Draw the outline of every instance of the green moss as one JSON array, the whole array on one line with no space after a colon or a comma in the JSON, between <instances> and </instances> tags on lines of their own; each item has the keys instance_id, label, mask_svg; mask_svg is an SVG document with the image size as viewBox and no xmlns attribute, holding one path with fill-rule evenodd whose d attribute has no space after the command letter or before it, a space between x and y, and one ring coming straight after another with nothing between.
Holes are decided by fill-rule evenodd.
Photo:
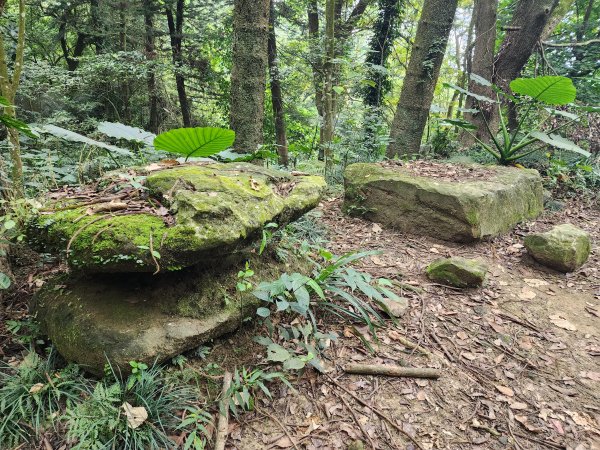
<instances>
[{"instance_id":1,"label":"green moss","mask_svg":"<svg viewBox=\"0 0 600 450\"><path fill-rule=\"evenodd\" d=\"M211 264L222 257L248 245L254 239L259 237L263 226L273 220L281 226L318 205L325 183L321 177L292 177L285 173L248 164L214 164L206 165L187 165L148 174L146 182L149 190L174 212L175 226L166 226L161 217L143 213L119 215L86 214L86 206L60 211L38 217L28 233L31 241L38 241L43 251L64 252L71 241L67 262L73 267L96 272L154 272L159 266L161 270L173 270L197 264ZM292 183L292 191L282 196L275 186L280 181ZM159 253L154 259L151 250Z\"/></svg>"},{"instance_id":2,"label":"green moss","mask_svg":"<svg viewBox=\"0 0 600 450\"><path fill-rule=\"evenodd\" d=\"M476 287L482 285L485 279L487 271L487 266L479 261L456 257L453 258L439 259L433 262L427 267L426 271L429 278L435 281L461 288L468 287Z\"/></svg>"}]
</instances>

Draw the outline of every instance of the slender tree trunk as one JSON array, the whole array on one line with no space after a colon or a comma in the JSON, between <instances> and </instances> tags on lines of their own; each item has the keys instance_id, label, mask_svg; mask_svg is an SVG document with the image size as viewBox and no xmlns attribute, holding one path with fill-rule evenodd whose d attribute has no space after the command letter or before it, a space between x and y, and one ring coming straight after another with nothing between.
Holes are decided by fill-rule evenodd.
<instances>
[{"instance_id":1,"label":"slender tree trunk","mask_svg":"<svg viewBox=\"0 0 600 450\"><path fill-rule=\"evenodd\" d=\"M373 27L373 35L369 47L369 52L366 59L368 66L368 79L374 82L366 87L364 95L364 103L366 107L365 128L365 135L366 145L372 153L376 148L375 140L381 117L381 109L384 96L389 92L391 85L388 74L381 68L386 68L388 58L391 52L392 45L399 33L400 10L404 0L379 0L379 8L378 15Z\"/></svg>"},{"instance_id":2,"label":"slender tree trunk","mask_svg":"<svg viewBox=\"0 0 600 450\"><path fill-rule=\"evenodd\" d=\"M159 121L158 104L159 104L157 83L154 63L156 58L154 20L154 16L156 12L155 4L153 0L144 0L145 42L145 46L146 58L150 61L150 65L148 69L147 80L149 107L149 115L148 130L156 134L159 132Z\"/></svg>"},{"instance_id":3,"label":"slender tree trunk","mask_svg":"<svg viewBox=\"0 0 600 450\"><path fill-rule=\"evenodd\" d=\"M104 50L104 40L105 30L103 25L103 21L101 15L101 0L90 0L90 14L92 30L93 35L91 39L95 47L96 53L98 55L102 54Z\"/></svg>"},{"instance_id":4,"label":"slender tree trunk","mask_svg":"<svg viewBox=\"0 0 600 450\"><path fill-rule=\"evenodd\" d=\"M275 127L277 151L279 156L279 164L283 166L288 166L288 148L286 132L286 126L280 77L278 65L277 48L275 28L275 10L273 0L270 0L270 7L269 28L268 49L268 60L270 79L271 95Z\"/></svg>"},{"instance_id":5,"label":"slender tree trunk","mask_svg":"<svg viewBox=\"0 0 600 450\"><path fill-rule=\"evenodd\" d=\"M128 1L121 1L119 5L120 30L119 31L119 50L124 52L127 51L127 19ZM131 123L131 104L130 106L131 88L128 80L124 80L121 85L122 113L122 119L126 124Z\"/></svg>"},{"instance_id":6,"label":"slender tree trunk","mask_svg":"<svg viewBox=\"0 0 600 450\"><path fill-rule=\"evenodd\" d=\"M495 58L494 75L494 83L506 92L510 92L509 83L518 77L532 54L555 8L558 4L558 0L519 0L515 9L511 22L510 31L508 31ZM498 130L499 116L499 108L494 108L490 115L490 127L493 133ZM516 111L513 104L509 104L509 126L514 127L516 120Z\"/></svg>"},{"instance_id":7,"label":"slender tree trunk","mask_svg":"<svg viewBox=\"0 0 600 450\"><path fill-rule=\"evenodd\" d=\"M429 112L450 32L453 22L458 0L425 0L418 26L415 42L412 49L409 64L403 84L399 103L395 115L390 135L391 141L387 150L388 159L409 154L415 154L419 152L423 132L428 118Z\"/></svg>"},{"instance_id":8,"label":"slender tree trunk","mask_svg":"<svg viewBox=\"0 0 600 450\"><path fill-rule=\"evenodd\" d=\"M191 127L191 113L185 83L185 77L181 72L183 64L182 46L183 38L184 9L185 5L184 0L177 0L176 6L175 17L173 15L173 11L169 5L165 9L169 31L172 54L172 60L174 65L176 85L182 116L183 123L184 127Z\"/></svg>"},{"instance_id":9,"label":"slender tree trunk","mask_svg":"<svg viewBox=\"0 0 600 450\"><path fill-rule=\"evenodd\" d=\"M467 40L465 52L463 54L463 72L458 85L464 89L467 87L468 82L472 69L473 40L474 28L476 18L473 10L472 12L467 34ZM457 117L459 117L465 102L465 94L460 93L458 100L458 104Z\"/></svg>"},{"instance_id":10,"label":"slender tree trunk","mask_svg":"<svg viewBox=\"0 0 600 450\"><path fill-rule=\"evenodd\" d=\"M323 62L320 41L320 23L318 11L318 5L317 0L309 0L307 8L308 22L309 39L311 62L311 66L313 74L313 83L315 95L315 104L317 111L319 122L319 143L323 142L323 80ZM318 160L324 160L324 150L320 144L318 151Z\"/></svg>"},{"instance_id":11,"label":"slender tree trunk","mask_svg":"<svg viewBox=\"0 0 600 450\"><path fill-rule=\"evenodd\" d=\"M473 12L475 20L475 35L471 69L473 74L480 76L491 83L494 75L494 57L496 37L496 25L498 0L475 0ZM467 97L466 102L467 109L478 109L479 113L466 113L465 118L478 127L476 135L480 140L484 140L486 135L485 121L490 119L494 105L484 102L476 103L472 97ZM491 88L482 85L469 79L469 91L481 95L494 98L495 94ZM469 145L475 141L468 133L464 133L463 145Z\"/></svg>"},{"instance_id":12,"label":"slender tree trunk","mask_svg":"<svg viewBox=\"0 0 600 450\"><path fill-rule=\"evenodd\" d=\"M233 64L231 76L231 109L230 113L231 127L236 133L236 139L234 145L234 150L241 153L254 152L263 144L264 101L268 58L269 0L234 0L234 23Z\"/></svg>"},{"instance_id":13,"label":"slender tree trunk","mask_svg":"<svg viewBox=\"0 0 600 450\"><path fill-rule=\"evenodd\" d=\"M326 5L326 40L325 44L326 50L326 59L323 67L325 76L323 97L324 101L323 110L323 140L321 145L324 149L324 153L326 165L326 169L333 164L334 115L333 82L333 76L335 52L335 24L336 20L335 13L335 8L336 0L327 0Z\"/></svg>"},{"instance_id":14,"label":"slender tree trunk","mask_svg":"<svg viewBox=\"0 0 600 450\"><path fill-rule=\"evenodd\" d=\"M25 20L26 16L25 5L25 0L19 0L19 13L16 49L12 74L9 74L8 65L8 59L5 50L4 36L0 32L0 93L13 106L20 82L23 66L25 39ZM12 171L11 176L12 185L10 191L13 198L22 198L24 194L23 168L21 156L19 134L16 129L8 127L8 135L10 146L10 156L12 164ZM16 112L14 106L5 108L5 114L16 119ZM0 16L3 16L6 0L0 0Z\"/></svg>"}]
</instances>

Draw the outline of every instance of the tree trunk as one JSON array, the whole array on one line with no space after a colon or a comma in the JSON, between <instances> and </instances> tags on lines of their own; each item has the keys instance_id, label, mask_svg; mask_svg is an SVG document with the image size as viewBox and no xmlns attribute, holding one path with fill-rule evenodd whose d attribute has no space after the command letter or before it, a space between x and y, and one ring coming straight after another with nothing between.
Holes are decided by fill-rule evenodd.
<instances>
[{"instance_id":1,"label":"tree trunk","mask_svg":"<svg viewBox=\"0 0 600 450\"><path fill-rule=\"evenodd\" d=\"M323 63L320 40L318 5L317 0L309 0L307 8L308 22L309 40L311 61L311 65L313 76L313 83L315 95L315 104L317 111L319 122L319 143L323 142ZM324 160L324 151L322 146L319 146L318 153L318 158L320 161Z\"/></svg>"},{"instance_id":2,"label":"tree trunk","mask_svg":"<svg viewBox=\"0 0 600 450\"><path fill-rule=\"evenodd\" d=\"M147 127L149 131L158 135L160 123L158 108L159 101L157 83L154 62L156 58L154 21L154 17L156 10L154 0L144 0L144 4L145 40L145 46L146 58L150 61L150 65L148 69L147 80L149 107L149 119Z\"/></svg>"},{"instance_id":3,"label":"tree trunk","mask_svg":"<svg viewBox=\"0 0 600 450\"><path fill-rule=\"evenodd\" d=\"M381 69L386 68L388 58L391 52L392 45L399 33L400 8L404 0L379 0L379 8L378 15L373 27L373 37L370 42L368 54L366 60L368 71L367 78L374 83L367 86L364 93L364 103L366 107L364 122L365 126L365 144L371 154L376 150L376 137L381 119L381 109L384 97L392 87L388 74Z\"/></svg>"},{"instance_id":4,"label":"tree trunk","mask_svg":"<svg viewBox=\"0 0 600 450\"><path fill-rule=\"evenodd\" d=\"M409 64L403 84L390 135L391 140L387 150L387 158L419 153L422 136L427 120L436 85L457 6L458 0L425 0L417 29L415 41L411 53Z\"/></svg>"},{"instance_id":5,"label":"tree trunk","mask_svg":"<svg viewBox=\"0 0 600 450\"><path fill-rule=\"evenodd\" d=\"M230 115L231 127L236 133L234 147L235 151L241 153L254 152L263 144L264 102L268 56L269 0L234 0L234 16L233 65L231 75L231 108Z\"/></svg>"},{"instance_id":6,"label":"tree trunk","mask_svg":"<svg viewBox=\"0 0 600 450\"><path fill-rule=\"evenodd\" d=\"M335 25L336 19L335 8L336 0L326 0L326 34L325 38L326 58L323 68L325 81L324 80L323 105L323 129L321 146L323 146L326 165L326 171L333 163L333 152L334 124L333 76L335 52Z\"/></svg>"},{"instance_id":7,"label":"tree trunk","mask_svg":"<svg viewBox=\"0 0 600 450\"><path fill-rule=\"evenodd\" d=\"M475 0L473 13L475 20L474 30L475 34L471 68L471 73L479 76L492 83L494 71L494 57L496 37L496 25L498 0ZM486 130L484 120L489 121L494 105L483 102L478 103L471 97L466 97L466 109L478 109L479 113L466 113L465 118L478 127L476 134L477 138L481 140L485 139ZM469 91L481 95L494 98L495 94L491 88L469 80ZM473 143L473 139L468 133L464 133L463 145L469 145Z\"/></svg>"},{"instance_id":8,"label":"tree trunk","mask_svg":"<svg viewBox=\"0 0 600 450\"><path fill-rule=\"evenodd\" d=\"M275 26L275 10L273 0L270 0L270 7L269 28L268 49L268 60L270 79L271 95L275 127L277 151L279 156L279 164L283 166L288 166L288 148L286 132L286 126L283 103L283 99L278 65Z\"/></svg>"},{"instance_id":9,"label":"tree trunk","mask_svg":"<svg viewBox=\"0 0 600 450\"><path fill-rule=\"evenodd\" d=\"M172 54L172 60L174 65L176 85L182 115L183 127L191 127L191 113L185 83L185 78L181 71L183 64L182 46L183 36L184 8L185 4L184 0L177 0L176 6L175 17L173 16L173 12L169 4L165 10L167 18Z\"/></svg>"},{"instance_id":10,"label":"tree trunk","mask_svg":"<svg viewBox=\"0 0 600 450\"><path fill-rule=\"evenodd\" d=\"M25 0L19 0L19 10L16 47L12 74L9 74L8 65L8 59L5 49L4 36L0 32L0 93L12 106L4 108L7 115L16 119L16 114L14 103L19 84L23 66L25 39L25 21L26 17L25 4ZM16 129L8 127L8 135L10 146L10 154L12 165L11 179L12 183L8 191L12 198L22 198L24 194L23 168L21 156L19 134ZM0 16L3 16L6 0L0 1Z\"/></svg>"},{"instance_id":11,"label":"tree trunk","mask_svg":"<svg viewBox=\"0 0 600 450\"><path fill-rule=\"evenodd\" d=\"M518 0L509 29L495 58L494 75L493 80L496 85L506 92L510 93L509 83L518 77L532 54L555 8L558 4L558 0ZM499 108L494 108L490 114L490 128L494 133L498 130L499 118ZM516 119L516 113L514 105L509 105L509 126L514 127Z\"/></svg>"}]
</instances>

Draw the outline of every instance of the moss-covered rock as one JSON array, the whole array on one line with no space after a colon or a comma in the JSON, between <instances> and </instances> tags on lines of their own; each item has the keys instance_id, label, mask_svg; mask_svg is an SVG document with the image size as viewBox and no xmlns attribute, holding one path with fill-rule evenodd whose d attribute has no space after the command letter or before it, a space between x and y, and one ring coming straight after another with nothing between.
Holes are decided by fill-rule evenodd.
<instances>
[{"instance_id":1,"label":"moss-covered rock","mask_svg":"<svg viewBox=\"0 0 600 450\"><path fill-rule=\"evenodd\" d=\"M198 264L210 267L218 263L224 258L246 247L260 237L263 226L272 221L281 225L293 220L317 205L325 186L324 179L314 176L296 176L246 163L213 163L209 164L188 164L147 173L146 185L152 198L159 199L170 211L175 223L171 224L156 215L143 212L120 214L90 211L88 204L71 203L64 207L41 214L29 225L28 240L46 252L64 253L68 249L66 256L70 266L88 272L142 272L171 271Z\"/></svg>"},{"instance_id":2,"label":"moss-covered rock","mask_svg":"<svg viewBox=\"0 0 600 450\"><path fill-rule=\"evenodd\" d=\"M356 163L347 167L345 173L345 192L344 211L407 232L427 235L450 241L465 242L496 236L509 230L519 222L537 217L543 210L543 194L542 181L537 171L497 166L486 166L485 170L493 171L488 179L465 180L460 182L415 175L401 166L397 167L384 167L379 164Z\"/></svg>"},{"instance_id":3,"label":"moss-covered rock","mask_svg":"<svg viewBox=\"0 0 600 450\"><path fill-rule=\"evenodd\" d=\"M570 224L563 224L556 226L547 232L541 233L532 233L525 237L524 244L527 249L529 254L539 263L551 268L565 273L574 271L581 267L588 259L591 249L591 242L589 234L583 230Z\"/></svg>"},{"instance_id":4,"label":"moss-covered rock","mask_svg":"<svg viewBox=\"0 0 600 450\"><path fill-rule=\"evenodd\" d=\"M178 354L197 347L208 340L233 331L248 317L253 317L259 300L249 293L236 292L237 273L244 267L244 263L236 263L224 270L210 271L193 268L154 277L148 274L98 274L73 278L61 276L45 284L32 300L31 310L41 324L43 332L50 338L57 349L66 359L82 365L89 372L100 375L107 360L126 372L129 368L129 361L139 361L149 364L166 361ZM265 255L261 257L248 254L255 281L276 279L284 271L307 271L307 262L292 258L284 265Z\"/></svg>"},{"instance_id":5,"label":"moss-covered rock","mask_svg":"<svg viewBox=\"0 0 600 450\"><path fill-rule=\"evenodd\" d=\"M461 288L481 286L485 280L488 269L486 265L478 260L459 257L454 257L450 258L444 258L436 260L429 265L426 270L428 277L433 281Z\"/></svg>"}]
</instances>

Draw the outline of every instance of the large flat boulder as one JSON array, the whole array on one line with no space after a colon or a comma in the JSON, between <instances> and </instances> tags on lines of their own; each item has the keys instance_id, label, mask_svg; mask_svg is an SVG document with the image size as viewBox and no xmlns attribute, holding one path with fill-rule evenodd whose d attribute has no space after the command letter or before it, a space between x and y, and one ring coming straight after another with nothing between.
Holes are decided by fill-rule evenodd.
<instances>
[{"instance_id":1,"label":"large flat boulder","mask_svg":"<svg viewBox=\"0 0 600 450\"><path fill-rule=\"evenodd\" d=\"M508 231L519 222L537 217L543 210L543 191L541 178L537 171L499 166L449 166L433 163L378 164L358 163L347 166L345 173L345 195L344 208L346 212L405 232L427 235L450 241L465 242L496 236Z\"/></svg>"},{"instance_id":2,"label":"large flat boulder","mask_svg":"<svg viewBox=\"0 0 600 450\"><path fill-rule=\"evenodd\" d=\"M211 339L233 331L240 326L245 318L254 316L258 300L251 293L236 293L237 272L244 267L243 263L237 263L224 270L207 271L193 268L154 277L149 274L98 274L76 278L60 276L48 282L33 297L31 308L45 333L65 359L78 363L91 373L101 375L107 361L124 371L128 370L130 361L139 361L150 365L156 362L161 363L183 352L195 348ZM282 271L307 269L300 260L290 260L290 268L265 255L261 257L248 255L257 280L276 279Z\"/></svg>"},{"instance_id":3,"label":"large flat boulder","mask_svg":"<svg viewBox=\"0 0 600 450\"><path fill-rule=\"evenodd\" d=\"M106 272L114 273L172 271L199 264L210 267L224 258L246 247L260 237L263 226L271 221L282 225L298 217L318 205L325 183L320 176L296 176L247 163L195 163L166 168L156 167L129 170L128 179L110 180L92 191L76 192L69 191L50 200L43 211L29 226L28 240L43 252L65 254L70 267L89 273ZM143 183L143 189L131 189L131 183Z\"/></svg>"}]
</instances>

